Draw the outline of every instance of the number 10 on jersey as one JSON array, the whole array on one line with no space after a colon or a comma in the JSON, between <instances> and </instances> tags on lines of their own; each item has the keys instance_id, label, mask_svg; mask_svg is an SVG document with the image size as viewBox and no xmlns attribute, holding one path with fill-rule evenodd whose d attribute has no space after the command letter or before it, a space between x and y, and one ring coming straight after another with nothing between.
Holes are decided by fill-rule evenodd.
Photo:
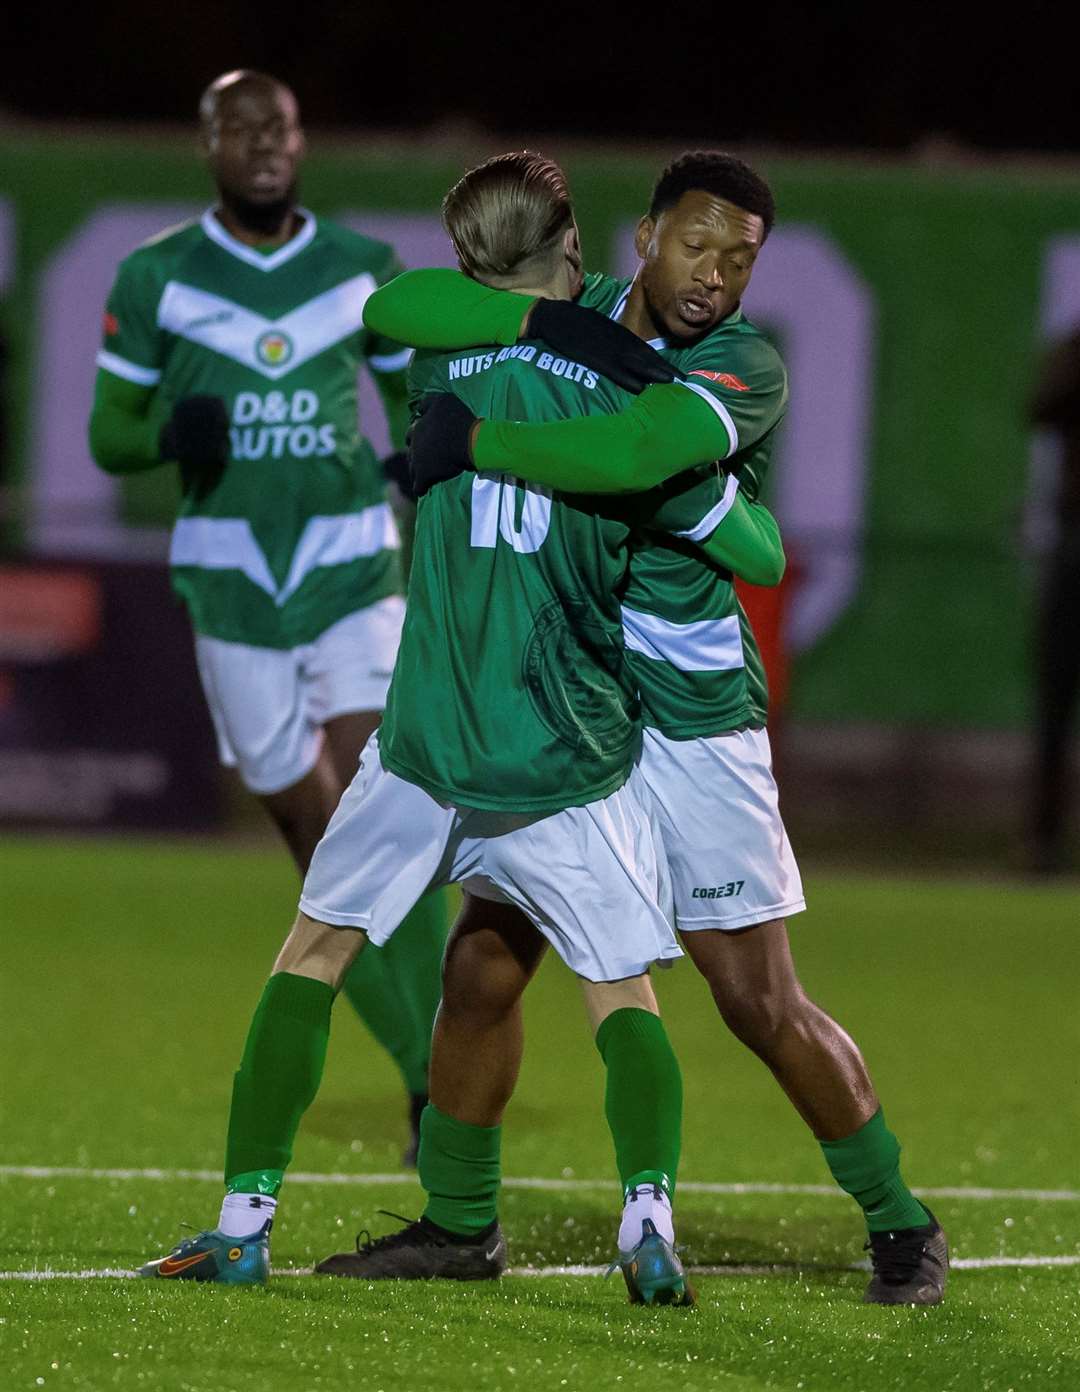
<instances>
[{"instance_id":1,"label":"number 10 on jersey","mask_svg":"<svg viewBox=\"0 0 1080 1392\"><path fill-rule=\"evenodd\" d=\"M491 549L496 546L499 534L520 554L535 553L544 542L550 527L552 503L550 491L515 479L506 474L481 474L473 479L471 501L471 546Z\"/></svg>"}]
</instances>

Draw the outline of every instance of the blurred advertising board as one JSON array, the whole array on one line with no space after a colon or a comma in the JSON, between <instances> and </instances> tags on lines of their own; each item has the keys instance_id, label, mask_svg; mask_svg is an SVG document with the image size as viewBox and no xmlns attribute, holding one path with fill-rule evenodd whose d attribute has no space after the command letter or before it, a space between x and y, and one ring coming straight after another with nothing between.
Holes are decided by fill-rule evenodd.
<instances>
[{"instance_id":1,"label":"blurred advertising board","mask_svg":"<svg viewBox=\"0 0 1080 1392\"><path fill-rule=\"evenodd\" d=\"M780 218L759 259L744 309L776 339L789 366L792 395L767 494L800 569L784 613L784 645L792 653L789 710L796 719L1019 729L1027 719L1030 614L1054 461L1026 424L1036 354L1047 337L1080 320L1080 173L983 165L938 168L851 159L786 159L773 153L755 161L774 185ZM151 134L140 140L74 132L0 135L0 279L13 429L8 472L23 500L12 542L30 554L161 561L175 498L175 481L166 470L114 480L94 469L84 442L102 307L118 260L147 236L203 209L211 197L191 136ZM300 190L307 206L393 242L407 265L449 264L451 254L437 213L443 193L468 165L500 148L495 142L462 154L373 140L312 144ZM587 264L624 275L635 269L632 235L660 166L677 151L565 153L552 144L574 187ZM363 423L380 445L386 438L373 391L364 388Z\"/></svg>"},{"instance_id":2,"label":"blurred advertising board","mask_svg":"<svg viewBox=\"0 0 1080 1392\"><path fill-rule=\"evenodd\" d=\"M213 825L220 813L219 783L212 734L197 676L188 625L160 566L117 562L39 563L0 564L0 821L10 824L80 828L197 829Z\"/></svg>"}]
</instances>

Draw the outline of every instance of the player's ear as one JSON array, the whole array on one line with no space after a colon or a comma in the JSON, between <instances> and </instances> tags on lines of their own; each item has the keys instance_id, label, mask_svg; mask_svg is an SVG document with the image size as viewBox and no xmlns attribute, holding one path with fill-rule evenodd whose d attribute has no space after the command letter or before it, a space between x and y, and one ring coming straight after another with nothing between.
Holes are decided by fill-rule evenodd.
<instances>
[{"instance_id":1,"label":"player's ear","mask_svg":"<svg viewBox=\"0 0 1080 1392\"><path fill-rule=\"evenodd\" d=\"M573 222L564 234L564 252L569 262L580 271L582 265L582 258L579 229Z\"/></svg>"},{"instance_id":2,"label":"player's ear","mask_svg":"<svg viewBox=\"0 0 1080 1392\"><path fill-rule=\"evenodd\" d=\"M576 223L572 223L564 234L564 254L568 269L571 298L576 298L580 293L583 282L583 259L580 243L580 235Z\"/></svg>"},{"instance_id":3,"label":"player's ear","mask_svg":"<svg viewBox=\"0 0 1080 1392\"><path fill-rule=\"evenodd\" d=\"M634 243L637 256L643 261L646 257L656 227L656 220L650 216L646 215L639 222L635 235Z\"/></svg>"}]
</instances>

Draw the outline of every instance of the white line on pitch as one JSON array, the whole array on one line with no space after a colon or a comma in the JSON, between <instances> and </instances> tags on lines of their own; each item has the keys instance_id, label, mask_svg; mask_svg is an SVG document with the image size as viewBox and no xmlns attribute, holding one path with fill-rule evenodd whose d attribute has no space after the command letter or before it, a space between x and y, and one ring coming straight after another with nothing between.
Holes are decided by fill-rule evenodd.
<instances>
[{"instance_id":1,"label":"white line on pitch","mask_svg":"<svg viewBox=\"0 0 1080 1392\"><path fill-rule=\"evenodd\" d=\"M193 1169L135 1168L101 1168L0 1165L0 1177L43 1179L95 1179L214 1182L221 1183L221 1171ZM1080 1189L994 1188L975 1186L918 1187L913 1192L931 1198L1049 1202L1080 1202ZM728 1182L680 1181L678 1192L721 1195L800 1195L847 1199L847 1195L835 1185L756 1182ZM357 1186L363 1187L417 1183L415 1172L368 1174L289 1172L288 1185ZM556 1192L615 1188L615 1179L508 1177L501 1180L504 1189L529 1189Z\"/></svg>"},{"instance_id":2,"label":"white line on pitch","mask_svg":"<svg viewBox=\"0 0 1080 1392\"><path fill-rule=\"evenodd\" d=\"M856 1272L869 1270L869 1263L835 1264L790 1262L786 1263L754 1263L688 1266L687 1270L698 1276L746 1276L797 1275L803 1272ZM1072 1267L1080 1266L1080 1255L1002 1256L983 1258L953 1258L950 1264L952 1270L983 1270L988 1269ZM73 1271L37 1270L0 1272L0 1280L46 1281L51 1280L132 1279L138 1273L125 1269L104 1268ZM608 1267L601 1265L570 1264L541 1267L511 1267L506 1274L510 1276L545 1278L552 1277L600 1277L606 1273ZM274 1277L298 1277L312 1275L311 1268L274 1268Z\"/></svg>"},{"instance_id":3,"label":"white line on pitch","mask_svg":"<svg viewBox=\"0 0 1080 1392\"><path fill-rule=\"evenodd\" d=\"M699 1276L795 1274L806 1271L870 1271L870 1263L866 1261L852 1264L830 1264L810 1262L725 1264L715 1265L688 1265L685 1270ZM952 1258L949 1265L952 1270L980 1270L998 1268L1068 1267L1080 1266L1080 1254L1066 1255L971 1258ZM603 1276L609 1268L602 1265L567 1265L562 1266L510 1268L506 1274L531 1277L578 1276Z\"/></svg>"}]
</instances>

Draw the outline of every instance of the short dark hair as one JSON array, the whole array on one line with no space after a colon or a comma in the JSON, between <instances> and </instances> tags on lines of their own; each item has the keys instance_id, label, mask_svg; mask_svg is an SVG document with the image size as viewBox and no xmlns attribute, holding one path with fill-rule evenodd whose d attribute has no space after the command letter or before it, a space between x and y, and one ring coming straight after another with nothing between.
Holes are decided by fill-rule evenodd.
<instances>
[{"instance_id":1,"label":"short dark hair","mask_svg":"<svg viewBox=\"0 0 1080 1392\"><path fill-rule=\"evenodd\" d=\"M648 215L653 218L677 204L684 193L694 190L703 190L763 219L766 238L775 220L775 202L768 183L742 160L725 151L688 151L675 159L663 170L653 190Z\"/></svg>"}]
</instances>

